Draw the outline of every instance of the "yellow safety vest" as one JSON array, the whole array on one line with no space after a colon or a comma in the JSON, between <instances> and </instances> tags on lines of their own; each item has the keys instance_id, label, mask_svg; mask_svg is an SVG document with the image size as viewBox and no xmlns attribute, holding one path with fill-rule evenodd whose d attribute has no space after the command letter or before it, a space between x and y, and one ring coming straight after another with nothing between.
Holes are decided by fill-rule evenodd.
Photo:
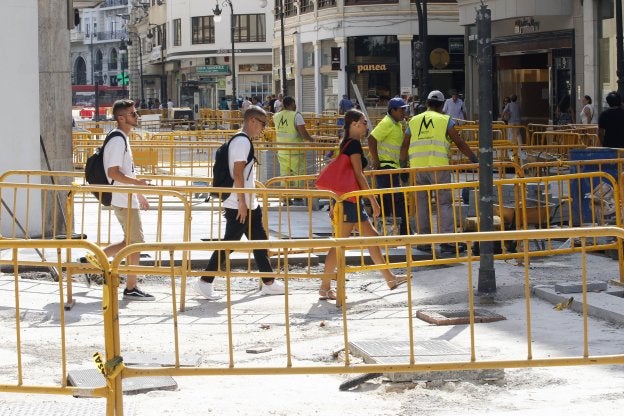
<instances>
[{"instance_id":1,"label":"yellow safety vest","mask_svg":"<svg viewBox=\"0 0 624 416\"><path fill-rule=\"evenodd\" d=\"M273 116L274 123L276 131L276 139L278 143L283 143L302 142L303 138L299 136L295 123L295 119L297 112L284 109Z\"/></svg>"},{"instance_id":2,"label":"yellow safety vest","mask_svg":"<svg viewBox=\"0 0 624 416\"><path fill-rule=\"evenodd\" d=\"M444 166L449 165L449 158L450 142L447 138L447 130L450 116L432 111L427 111L419 115L412 117L409 123L410 132L411 136L409 150L409 155L410 167L421 167Z\"/></svg>"},{"instance_id":3,"label":"yellow safety vest","mask_svg":"<svg viewBox=\"0 0 624 416\"><path fill-rule=\"evenodd\" d=\"M395 168L399 168L400 149L403 141L403 129L400 123L395 121L390 115L386 115L370 134L377 140L377 148L379 163L380 166L389 165ZM378 133L381 137L377 137Z\"/></svg>"}]
</instances>

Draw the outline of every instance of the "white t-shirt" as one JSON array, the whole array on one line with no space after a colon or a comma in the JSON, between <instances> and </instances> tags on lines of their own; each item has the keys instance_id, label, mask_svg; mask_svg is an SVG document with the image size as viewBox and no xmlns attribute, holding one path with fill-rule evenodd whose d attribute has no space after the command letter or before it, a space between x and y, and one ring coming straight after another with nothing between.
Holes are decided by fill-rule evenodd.
<instances>
[{"instance_id":1,"label":"white t-shirt","mask_svg":"<svg viewBox=\"0 0 624 416\"><path fill-rule=\"evenodd\" d=\"M123 131L116 129L112 131L121 133L123 137L117 136L112 138L105 146L103 160L104 167L109 183L112 181L108 174L109 167L119 166L120 171L127 176L132 178L136 178L134 167L132 152L128 138ZM116 193L112 192L111 205L124 208L128 208L128 193ZM138 209L138 200L136 194L132 194L132 208ZM134 186L131 184L126 184L115 181L112 186Z\"/></svg>"},{"instance_id":2,"label":"white t-shirt","mask_svg":"<svg viewBox=\"0 0 624 416\"><path fill-rule=\"evenodd\" d=\"M582 124L596 124L598 120L597 114L596 113L592 104L588 104L583 107L583 108L580 113L581 120ZM585 108L588 108L590 112L591 116L591 121L588 120L588 118L585 113Z\"/></svg>"},{"instance_id":3,"label":"white t-shirt","mask_svg":"<svg viewBox=\"0 0 624 416\"><path fill-rule=\"evenodd\" d=\"M276 113L280 112L283 108L282 100L281 102L278 98L274 103L274 105L275 113Z\"/></svg>"},{"instance_id":4,"label":"white t-shirt","mask_svg":"<svg viewBox=\"0 0 624 416\"><path fill-rule=\"evenodd\" d=\"M305 121L302 116L301 113L297 112L295 116L295 124L296 126L305 125Z\"/></svg>"},{"instance_id":5,"label":"white t-shirt","mask_svg":"<svg viewBox=\"0 0 624 416\"><path fill-rule=\"evenodd\" d=\"M230 143L228 150L228 158L230 174L234 178L234 163L242 161L246 163L251 146L250 140L242 134L238 134ZM255 189L256 165L253 161L246 165L243 174L244 184L244 188ZM222 204L223 208L238 209L238 195L232 192L229 197ZM248 193L245 195L247 207L253 210L259 206L255 193Z\"/></svg>"}]
</instances>

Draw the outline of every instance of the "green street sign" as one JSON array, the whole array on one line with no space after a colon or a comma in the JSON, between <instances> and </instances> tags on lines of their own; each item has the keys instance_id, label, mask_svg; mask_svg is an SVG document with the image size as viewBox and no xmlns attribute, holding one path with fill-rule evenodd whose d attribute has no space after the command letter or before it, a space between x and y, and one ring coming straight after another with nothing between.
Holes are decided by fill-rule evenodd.
<instances>
[{"instance_id":1,"label":"green street sign","mask_svg":"<svg viewBox=\"0 0 624 416\"><path fill-rule=\"evenodd\" d=\"M121 73L117 75L118 84L122 86L128 85L129 79L128 74L125 72L121 72Z\"/></svg>"}]
</instances>

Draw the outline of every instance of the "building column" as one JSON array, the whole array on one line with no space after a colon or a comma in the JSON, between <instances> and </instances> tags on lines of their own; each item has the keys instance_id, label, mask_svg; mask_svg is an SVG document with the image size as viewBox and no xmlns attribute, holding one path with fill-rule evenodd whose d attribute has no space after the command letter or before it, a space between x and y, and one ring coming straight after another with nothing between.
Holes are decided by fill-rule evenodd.
<instances>
[{"instance_id":1,"label":"building column","mask_svg":"<svg viewBox=\"0 0 624 416\"><path fill-rule=\"evenodd\" d=\"M582 82L582 90L577 95L577 108L583 108L582 101L584 95L590 95L596 112L599 110L600 100L600 92L598 88L599 60L597 44L597 25L596 6L595 2L589 1L584 1L582 8L582 23L583 27L582 56L577 56L577 60L583 63L582 66L583 75Z\"/></svg>"},{"instance_id":2,"label":"building column","mask_svg":"<svg viewBox=\"0 0 624 416\"><path fill-rule=\"evenodd\" d=\"M315 71L314 76L316 92L315 95L315 112L318 114L323 111L324 89L322 82L322 75L320 71L322 64L321 42L322 41L318 40L313 41L314 53L314 59Z\"/></svg>"},{"instance_id":3,"label":"building column","mask_svg":"<svg viewBox=\"0 0 624 416\"><path fill-rule=\"evenodd\" d=\"M338 94L339 100L346 93L348 96L349 86L347 83L347 73L346 69L347 61L347 38L343 37L336 37L335 41L337 45L340 49L340 57L341 69L338 73Z\"/></svg>"},{"instance_id":4,"label":"building column","mask_svg":"<svg viewBox=\"0 0 624 416\"><path fill-rule=\"evenodd\" d=\"M404 89L408 89L411 96L412 86L412 40L413 36L411 35L399 35L397 36L399 43L400 71L399 87L400 91L395 92L391 91L391 94L400 94Z\"/></svg>"},{"instance_id":5,"label":"building column","mask_svg":"<svg viewBox=\"0 0 624 416\"><path fill-rule=\"evenodd\" d=\"M289 93L295 98L296 104L298 109L302 109L303 99L301 76L301 70L303 66L303 47L302 47L300 34L297 32L293 34L294 63L293 64L293 75L295 83L295 89L294 93Z\"/></svg>"}]
</instances>

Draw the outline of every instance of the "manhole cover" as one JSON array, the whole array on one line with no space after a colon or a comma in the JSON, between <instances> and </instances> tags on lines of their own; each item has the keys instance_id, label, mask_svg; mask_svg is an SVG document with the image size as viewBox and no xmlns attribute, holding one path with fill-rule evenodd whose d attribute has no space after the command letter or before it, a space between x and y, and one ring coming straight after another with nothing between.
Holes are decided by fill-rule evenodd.
<instances>
[{"instance_id":1,"label":"manhole cover","mask_svg":"<svg viewBox=\"0 0 624 416\"><path fill-rule=\"evenodd\" d=\"M124 394L136 394L148 392L154 390L177 390L177 384L173 378L168 376L149 376L145 377L131 377L122 379L122 390ZM67 377L67 381L69 385L81 388L92 388L106 386L106 380L97 369L80 370L70 371Z\"/></svg>"},{"instance_id":2,"label":"manhole cover","mask_svg":"<svg viewBox=\"0 0 624 416\"><path fill-rule=\"evenodd\" d=\"M435 325L455 325L470 324L470 311L467 309L426 309L417 311L416 317L422 320ZM474 309L474 323L486 323L498 321L507 319L503 316L484 309Z\"/></svg>"}]
</instances>

